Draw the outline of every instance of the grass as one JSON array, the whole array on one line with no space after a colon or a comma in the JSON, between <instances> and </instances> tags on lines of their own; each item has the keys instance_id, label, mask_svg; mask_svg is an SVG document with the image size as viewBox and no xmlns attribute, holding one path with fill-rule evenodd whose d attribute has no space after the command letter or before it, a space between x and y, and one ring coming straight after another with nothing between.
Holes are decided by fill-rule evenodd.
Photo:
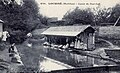
<instances>
[{"instance_id":1,"label":"grass","mask_svg":"<svg viewBox=\"0 0 120 73\"><path fill-rule=\"evenodd\" d=\"M108 26L110 27L106 26L104 27L100 27L99 30L99 37L103 37L111 39L111 38L114 39L120 39L120 26Z\"/></svg>"},{"instance_id":2,"label":"grass","mask_svg":"<svg viewBox=\"0 0 120 73\"><path fill-rule=\"evenodd\" d=\"M119 45L120 41L120 26L105 26L101 27L96 27L97 29L96 38L100 38L110 41L112 44L113 42L113 45L120 47L120 43ZM100 47L105 44L104 43L104 42L100 43L97 43L97 47L99 47L100 44ZM98 41L96 40L96 42L100 42ZM106 45L105 46L107 45L105 42Z\"/></svg>"}]
</instances>

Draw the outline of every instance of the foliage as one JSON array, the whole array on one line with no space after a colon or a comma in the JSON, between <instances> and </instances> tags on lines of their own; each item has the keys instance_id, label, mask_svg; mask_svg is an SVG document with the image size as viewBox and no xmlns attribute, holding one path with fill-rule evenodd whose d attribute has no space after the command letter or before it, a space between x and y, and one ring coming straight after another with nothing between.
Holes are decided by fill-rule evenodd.
<instances>
[{"instance_id":1,"label":"foliage","mask_svg":"<svg viewBox=\"0 0 120 73\"><path fill-rule=\"evenodd\" d=\"M91 9L88 9L82 10L77 7L72 11L70 13L70 11L68 12L64 15L63 19L67 20L67 23L65 24L81 24L79 23L86 24L91 24L92 26L93 22L93 17L94 15L92 11L91 13Z\"/></svg>"},{"instance_id":2,"label":"foliage","mask_svg":"<svg viewBox=\"0 0 120 73\"><path fill-rule=\"evenodd\" d=\"M115 23L116 21L120 16L120 4L118 4L112 8L111 14L109 18L108 17L108 22ZM120 21L119 19L118 25L120 25Z\"/></svg>"},{"instance_id":3,"label":"foliage","mask_svg":"<svg viewBox=\"0 0 120 73\"><path fill-rule=\"evenodd\" d=\"M96 8L96 9L94 9L94 13L95 13L94 19L96 23L96 25L99 25L100 23L111 23L113 26L115 22L116 22L120 15L120 4L116 4L114 7L111 8L103 8L102 10L101 8ZM118 24L120 23L119 21ZM108 24L109 26L110 24ZM120 20L119 20L120 21Z\"/></svg>"},{"instance_id":4,"label":"foliage","mask_svg":"<svg viewBox=\"0 0 120 73\"><path fill-rule=\"evenodd\" d=\"M0 51L3 51L5 48L5 44L4 43L0 43Z\"/></svg>"},{"instance_id":5,"label":"foliage","mask_svg":"<svg viewBox=\"0 0 120 73\"><path fill-rule=\"evenodd\" d=\"M48 17L41 15L38 16L38 17L42 24L47 25L49 25L47 23Z\"/></svg>"},{"instance_id":6,"label":"foliage","mask_svg":"<svg viewBox=\"0 0 120 73\"><path fill-rule=\"evenodd\" d=\"M38 24L42 24L41 23L38 18L39 13L39 9L36 2L34 1L36 0L23 0L24 5L23 3L23 5L18 5L14 0L10 0L12 1L8 4L4 4L4 2L2 1L0 1L0 17L4 22L4 30L5 30L9 31L11 36L10 39L12 38L12 39L11 43L15 42L18 43L23 42L25 39L26 34L29 32L30 32L36 28Z\"/></svg>"},{"instance_id":7,"label":"foliage","mask_svg":"<svg viewBox=\"0 0 120 73\"><path fill-rule=\"evenodd\" d=\"M108 18L109 18L111 14L112 8L104 8L96 7L98 8L93 8L94 18L95 25L100 25L100 23L108 23Z\"/></svg>"},{"instance_id":8,"label":"foliage","mask_svg":"<svg viewBox=\"0 0 120 73\"><path fill-rule=\"evenodd\" d=\"M64 16L63 19L64 19L68 22L65 23L66 25L71 24L71 25L74 24L82 24L80 23L85 24L98 25L98 26L102 23L108 25L112 24L113 25L119 17L120 15L120 4L116 4L116 6L115 6L111 8L112 7L106 8L102 8L98 7L91 9L87 8L89 9L81 9L77 7L72 11L68 11ZM119 25L120 21L120 19L118 23L117 25Z\"/></svg>"}]
</instances>

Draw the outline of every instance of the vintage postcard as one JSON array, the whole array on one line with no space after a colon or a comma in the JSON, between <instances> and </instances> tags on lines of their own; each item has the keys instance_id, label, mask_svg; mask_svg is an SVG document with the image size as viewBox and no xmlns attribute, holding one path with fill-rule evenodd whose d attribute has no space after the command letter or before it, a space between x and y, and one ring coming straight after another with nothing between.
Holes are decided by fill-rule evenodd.
<instances>
[{"instance_id":1,"label":"vintage postcard","mask_svg":"<svg viewBox=\"0 0 120 73\"><path fill-rule=\"evenodd\" d=\"M120 37L120 0L64 0L0 0L0 73L120 73Z\"/></svg>"}]
</instances>

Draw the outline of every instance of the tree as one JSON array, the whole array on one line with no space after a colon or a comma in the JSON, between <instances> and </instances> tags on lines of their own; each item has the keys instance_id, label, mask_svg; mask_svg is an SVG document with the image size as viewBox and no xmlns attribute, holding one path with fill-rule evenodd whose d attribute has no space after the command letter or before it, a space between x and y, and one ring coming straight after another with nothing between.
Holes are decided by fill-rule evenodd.
<instances>
[{"instance_id":1,"label":"tree","mask_svg":"<svg viewBox=\"0 0 120 73\"><path fill-rule=\"evenodd\" d=\"M47 23L48 17L47 16L39 15L39 17L38 17L42 24L45 25L49 25Z\"/></svg>"},{"instance_id":2,"label":"tree","mask_svg":"<svg viewBox=\"0 0 120 73\"><path fill-rule=\"evenodd\" d=\"M96 7L98 8L93 8L94 18L95 25L100 25L102 23L110 23L108 22L108 18L109 18L111 14L112 8L104 8Z\"/></svg>"},{"instance_id":3,"label":"tree","mask_svg":"<svg viewBox=\"0 0 120 73\"><path fill-rule=\"evenodd\" d=\"M119 26L120 20L117 19L120 17L120 4L116 4L114 7L110 8L102 8L104 9L97 7L99 8L94 9L96 8L93 9L94 15L94 19L96 23L96 25L98 25L102 23L108 23L114 25L117 20L118 20L117 26L118 24Z\"/></svg>"},{"instance_id":4,"label":"tree","mask_svg":"<svg viewBox=\"0 0 120 73\"><path fill-rule=\"evenodd\" d=\"M117 22L116 21L120 16L120 4L115 4L117 5L113 7L111 13L110 17L108 18L108 22L113 23ZM120 25L120 20L119 20L117 25Z\"/></svg>"},{"instance_id":5,"label":"tree","mask_svg":"<svg viewBox=\"0 0 120 73\"><path fill-rule=\"evenodd\" d=\"M93 19L95 19L93 17L94 15L92 11L90 10L92 9L87 8L89 9L83 9L85 10L80 9L77 7L72 11L71 12L69 11L64 15L63 19L64 19L68 22L65 24L81 24L79 23L85 24L89 24L94 25Z\"/></svg>"},{"instance_id":6,"label":"tree","mask_svg":"<svg viewBox=\"0 0 120 73\"><path fill-rule=\"evenodd\" d=\"M36 4L35 0L23 0L23 4L22 5L16 4L18 3L14 0L7 0L9 1L5 0L1 0L3 1L0 1L0 19L1 19L5 22L4 25L4 30L6 30L10 32L11 38L10 36L11 41L10 41L11 43L15 42L16 43L20 43L24 41L25 39L26 34L29 32L30 32L35 29L35 27L39 24L41 24L40 20L38 18L39 13L39 9L37 3Z\"/></svg>"}]
</instances>

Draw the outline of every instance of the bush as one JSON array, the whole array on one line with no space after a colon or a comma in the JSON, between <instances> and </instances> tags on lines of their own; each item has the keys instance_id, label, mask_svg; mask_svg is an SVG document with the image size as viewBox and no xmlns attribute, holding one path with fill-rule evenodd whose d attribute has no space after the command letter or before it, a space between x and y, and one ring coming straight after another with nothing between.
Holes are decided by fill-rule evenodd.
<instances>
[{"instance_id":1,"label":"bush","mask_svg":"<svg viewBox=\"0 0 120 73\"><path fill-rule=\"evenodd\" d=\"M5 43L0 42L0 51L3 51L5 48Z\"/></svg>"}]
</instances>

